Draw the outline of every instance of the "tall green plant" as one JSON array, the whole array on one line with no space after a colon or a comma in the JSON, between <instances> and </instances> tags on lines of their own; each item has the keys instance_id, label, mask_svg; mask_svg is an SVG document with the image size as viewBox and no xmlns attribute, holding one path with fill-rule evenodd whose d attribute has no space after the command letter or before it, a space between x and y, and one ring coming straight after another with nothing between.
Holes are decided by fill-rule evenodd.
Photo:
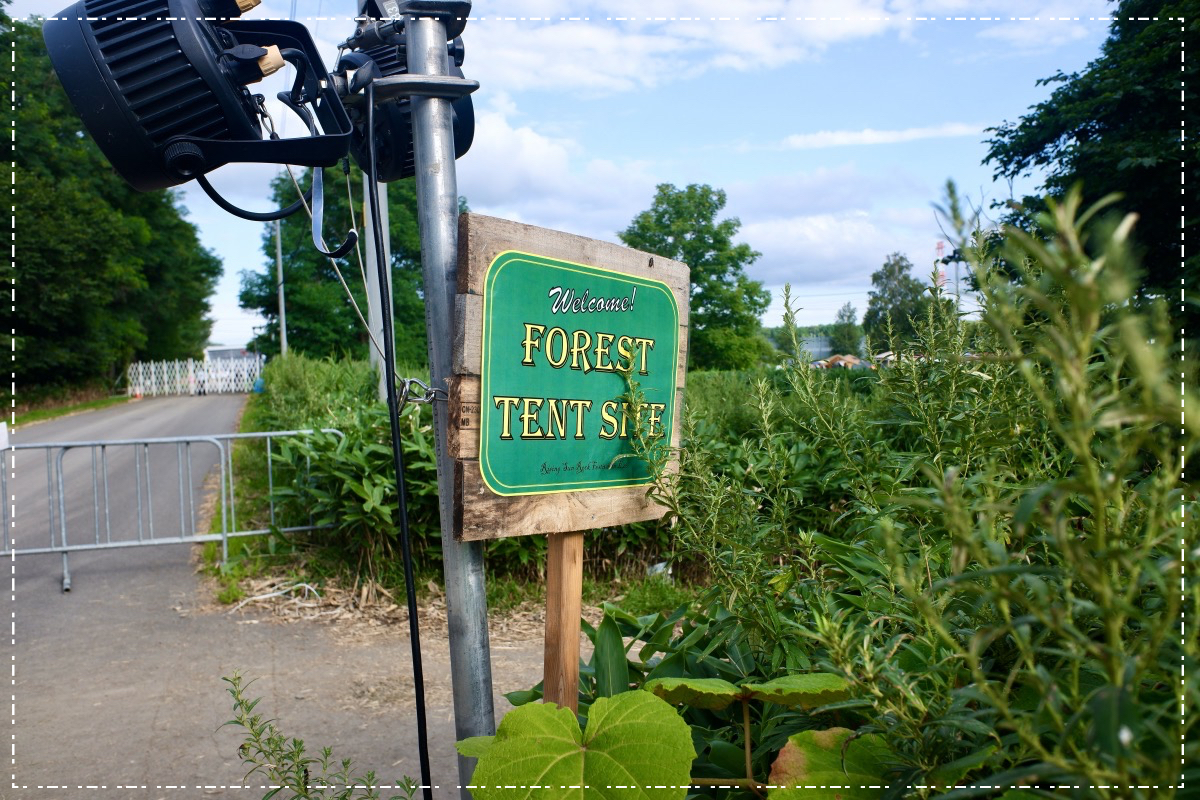
<instances>
[{"instance_id":1,"label":"tall green plant","mask_svg":"<svg viewBox=\"0 0 1200 800\"><path fill-rule=\"evenodd\" d=\"M821 668L842 673L858 698L841 709L860 734L879 732L898 762L893 794L931 795L953 784L1069 784L1082 796L1169 796L1185 777L1171 752L1200 756L1192 738L1198 691L1179 680L1197 663L1197 643L1179 636L1179 614L1200 615L1200 592L1182 580L1181 554L1195 552L1194 496L1181 481L1182 462L1196 450L1195 422L1179 428L1179 386L1170 378L1171 336L1162 313L1135 314L1129 239L1132 220L1107 228L1072 195L1041 221L1045 242L1012 232L1004 261L1024 271L1018 286L985 271L996 260L976 252L964 221L960 249L978 268L986 330L970 330L935 286L903 359L881 372L869 397L834 391L818 370L792 366L786 394L766 383L757 388L758 435L730 465L688 427L678 473L664 473L654 492L673 510L679 550L703 561L714 577L713 606L728 609L762 669ZM786 461L787 444L796 441L838 456L817 467L833 514L815 525Z\"/></svg>"}]
</instances>

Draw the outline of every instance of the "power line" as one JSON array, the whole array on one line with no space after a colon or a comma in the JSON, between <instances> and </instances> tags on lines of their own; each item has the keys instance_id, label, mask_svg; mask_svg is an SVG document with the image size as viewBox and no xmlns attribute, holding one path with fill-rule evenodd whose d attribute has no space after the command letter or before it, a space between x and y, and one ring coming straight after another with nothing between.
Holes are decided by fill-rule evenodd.
<instances>
[{"instance_id":1,"label":"power line","mask_svg":"<svg viewBox=\"0 0 1200 800\"><path fill-rule=\"evenodd\" d=\"M860 295L869 293L870 290L865 289L863 290L847 292L827 293L820 293L816 294L808 293L801 293L793 290L793 297L804 297L808 298L817 297L834 297Z\"/></svg>"}]
</instances>

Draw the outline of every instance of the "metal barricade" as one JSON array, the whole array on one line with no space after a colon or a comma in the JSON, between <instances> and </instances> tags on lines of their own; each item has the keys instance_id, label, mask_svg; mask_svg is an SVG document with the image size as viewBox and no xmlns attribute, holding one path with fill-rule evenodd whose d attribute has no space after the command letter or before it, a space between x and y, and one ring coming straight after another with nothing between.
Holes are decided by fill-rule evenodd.
<instances>
[{"instance_id":1,"label":"metal barricade","mask_svg":"<svg viewBox=\"0 0 1200 800\"><path fill-rule=\"evenodd\" d=\"M11 445L0 473L0 496L4 497L0 555L62 553L64 591L70 591L69 552L157 545L220 541L222 563L228 559L228 540L233 537L317 530L328 526L300 525L278 528L272 443L278 439L313 434L312 429L215 435L21 444ZM269 526L238 530L233 450L234 441L265 440ZM45 530L38 531L34 470L27 460L39 450L45 453ZM204 533L197 528L198 514L212 492L217 494L211 520L220 517L220 532ZM192 447L202 450L212 449L196 470ZM14 547L14 530L22 537L20 547ZM16 513L22 513L19 527L14 527ZM84 452L83 464L71 455ZM215 472L216 487L206 478ZM321 432L343 435L335 429L325 429ZM155 510L156 494L159 500L158 514Z\"/></svg>"}]
</instances>

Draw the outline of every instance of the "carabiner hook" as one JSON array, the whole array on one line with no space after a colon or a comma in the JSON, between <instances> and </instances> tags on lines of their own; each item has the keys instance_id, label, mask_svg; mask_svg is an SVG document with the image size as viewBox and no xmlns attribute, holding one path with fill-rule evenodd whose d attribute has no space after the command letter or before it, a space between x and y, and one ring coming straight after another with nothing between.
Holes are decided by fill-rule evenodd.
<instances>
[{"instance_id":1,"label":"carabiner hook","mask_svg":"<svg viewBox=\"0 0 1200 800\"><path fill-rule=\"evenodd\" d=\"M349 232L345 242L332 250L327 250L323 236L323 168L317 167L313 169L312 200L312 218L311 222L313 243L316 250L327 257L336 259L345 256L358 242L358 232L352 228ZM317 135L316 125L311 114L301 101L298 88L302 85L303 72L298 69L298 79L292 93L282 92L277 94L278 99L300 116L305 123L311 135Z\"/></svg>"},{"instance_id":2,"label":"carabiner hook","mask_svg":"<svg viewBox=\"0 0 1200 800\"><path fill-rule=\"evenodd\" d=\"M349 231L345 242L331 250L327 250L322 234L323 220L323 168L317 167L313 169L312 226L312 235L315 248L322 254L330 258L336 259L341 258L350 252L358 242L358 233L353 228Z\"/></svg>"}]
</instances>

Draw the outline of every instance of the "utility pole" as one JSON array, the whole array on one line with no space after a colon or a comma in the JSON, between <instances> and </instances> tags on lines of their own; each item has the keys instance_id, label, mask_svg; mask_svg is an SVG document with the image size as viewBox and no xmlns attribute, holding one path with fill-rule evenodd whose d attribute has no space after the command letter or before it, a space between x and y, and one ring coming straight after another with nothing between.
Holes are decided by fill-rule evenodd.
<instances>
[{"instance_id":1,"label":"utility pole","mask_svg":"<svg viewBox=\"0 0 1200 800\"><path fill-rule=\"evenodd\" d=\"M288 351L286 323L284 289L284 282L282 260L281 229L280 220L275 220L274 224L275 232L278 301L279 313L279 327L281 355L286 355Z\"/></svg>"},{"instance_id":2,"label":"utility pole","mask_svg":"<svg viewBox=\"0 0 1200 800\"><path fill-rule=\"evenodd\" d=\"M450 100L442 97L411 97L419 229L421 242L431 387L447 392L452 369L453 326L457 283L458 226L458 196ZM446 592L456 739L495 734L495 730L482 542L458 542L454 535L454 462L447 449L446 438L449 427L448 402L434 402L439 506ZM408 75L448 76L447 26L442 18L409 16L406 26ZM459 786L469 786L476 760L459 755ZM466 788L460 790L463 800L472 797Z\"/></svg>"},{"instance_id":3,"label":"utility pole","mask_svg":"<svg viewBox=\"0 0 1200 800\"><path fill-rule=\"evenodd\" d=\"M381 302L392 306L392 288L390 262L390 241L386 183L377 183L377 188L381 213L381 225L383 232L383 250L389 267L386 271L388 280L387 287L379 287L379 272L376 262L373 226L364 220L366 267L368 310L368 324L370 336L383 347L384 328ZM379 399L386 402L387 388L383 354L372 344L369 348L370 362L375 368L379 376L377 391ZM369 176L363 173L364 204L363 213L367 214L368 204L367 193L371 191Z\"/></svg>"}]
</instances>

